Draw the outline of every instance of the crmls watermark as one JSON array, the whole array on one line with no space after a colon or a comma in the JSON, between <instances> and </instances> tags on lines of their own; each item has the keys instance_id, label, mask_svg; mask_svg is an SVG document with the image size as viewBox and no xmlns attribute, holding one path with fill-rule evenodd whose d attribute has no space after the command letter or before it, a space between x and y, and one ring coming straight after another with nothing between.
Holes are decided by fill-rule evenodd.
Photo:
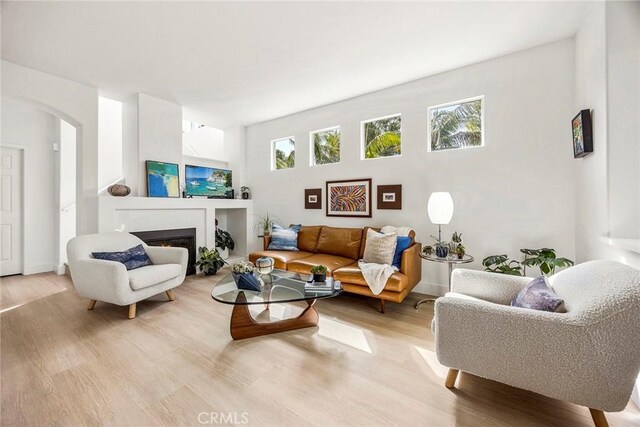
<instances>
[{"instance_id":1,"label":"crmls watermark","mask_svg":"<svg viewBox=\"0 0 640 427\"><path fill-rule=\"evenodd\" d=\"M249 420L249 412L243 412L239 413L237 412L200 412L197 418L199 423L205 425L219 425L224 424L237 425L241 425L248 424Z\"/></svg>"}]
</instances>

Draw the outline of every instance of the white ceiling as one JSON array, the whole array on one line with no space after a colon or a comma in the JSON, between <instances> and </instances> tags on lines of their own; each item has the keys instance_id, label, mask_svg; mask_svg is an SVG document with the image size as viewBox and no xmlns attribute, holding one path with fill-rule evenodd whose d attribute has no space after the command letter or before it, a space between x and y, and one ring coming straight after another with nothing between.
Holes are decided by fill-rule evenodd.
<instances>
[{"instance_id":1,"label":"white ceiling","mask_svg":"<svg viewBox=\"0 0 640 427\"><path fill-rule=\"evenodd\" d=\"M41 2L8 2L2 1L2 58L29 67L97 87L103 95L120 96L141 92L182 104L189 115L211 126L223 128L263 121L330 103L573 35L581 21L584 3L570 2L384 2L203 2L199 3L147 2Z\"/></svg>"}]
</instances>

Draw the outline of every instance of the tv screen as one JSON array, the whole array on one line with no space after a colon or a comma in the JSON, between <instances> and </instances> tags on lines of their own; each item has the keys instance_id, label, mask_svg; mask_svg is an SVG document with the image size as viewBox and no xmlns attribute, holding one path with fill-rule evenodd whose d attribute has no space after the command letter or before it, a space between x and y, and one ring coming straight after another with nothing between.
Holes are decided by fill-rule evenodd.
<instances>
[{"instance_id":1,"label":"tv screen","mask_svg":"<svg viewBox=\"0 0 640 427\"><path fill-rule=\"evenodd\" d=\"M229 170L189 165L185 165L186 194L189 196L203 196L225 198L232 198L232 172Z\"/></svg>"}]
</instances>

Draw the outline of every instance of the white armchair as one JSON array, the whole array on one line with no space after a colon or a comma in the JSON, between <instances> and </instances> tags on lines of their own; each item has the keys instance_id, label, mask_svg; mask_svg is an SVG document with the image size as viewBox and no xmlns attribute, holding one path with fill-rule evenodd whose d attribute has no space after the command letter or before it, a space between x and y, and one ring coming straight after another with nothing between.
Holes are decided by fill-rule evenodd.
<instances>
[{"instance_id":1,"label":"white armchair","mask_svg":"<svg viewBox=\"0 0 640 427\"><path fill-rule=\"evenodd\" d=\"M137 237L128 233L111 233L84 235L73 238L67 243L67 253L72 280L75 288L80 295L90 299L88 309L92 310L98 301L129 307L129 319L136 318L136 303L154 295L165 292L170 301L174 300L173 289L181 285L185 278L189 252L183 248L148 246ZM102 252L123 251L142 243L153 264L127 271L123 263L92 258L91 252Z\"/></svg>"},{"instance_id":2,"label":"white armchair","mask_svg":"<svg viewBox=\"0 0 640 427\"><path fill-rule=\"evenodd\" d=\"M452 388L460 370L544 395L589 407L596 426L606 426L607 422L603 411L614 412L623 410L629 399L640 368L640 272L622 264L610 261L592 261L563 270L549 278L550 285L565 302L566 313L552 313L508 306L510 301L531 279L463 269L454 270L452 281L452 292L436 301L432 330L436 337L436 351L439 362L450 368L445 385Z\"/></svg>"}]
</instances>

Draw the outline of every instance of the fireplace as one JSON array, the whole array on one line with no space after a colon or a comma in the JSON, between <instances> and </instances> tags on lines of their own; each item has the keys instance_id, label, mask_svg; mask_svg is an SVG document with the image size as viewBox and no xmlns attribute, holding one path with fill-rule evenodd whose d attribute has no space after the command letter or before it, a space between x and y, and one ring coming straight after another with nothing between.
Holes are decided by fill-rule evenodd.
<instances>
[{"instance_id":1,"label":"fireplace","mask_svg":"<svg viewBox=\"0 0 640 427\"><path fill-rule=\"evenodd\" d=\"M187 275L192 275L196 273L195 263L196 261L196 228L187 228L183 229L158 230L137 232L130 233L138 237L150 246L180 247L188 249L188 254Z\"/></svg>"}]
</instances>

